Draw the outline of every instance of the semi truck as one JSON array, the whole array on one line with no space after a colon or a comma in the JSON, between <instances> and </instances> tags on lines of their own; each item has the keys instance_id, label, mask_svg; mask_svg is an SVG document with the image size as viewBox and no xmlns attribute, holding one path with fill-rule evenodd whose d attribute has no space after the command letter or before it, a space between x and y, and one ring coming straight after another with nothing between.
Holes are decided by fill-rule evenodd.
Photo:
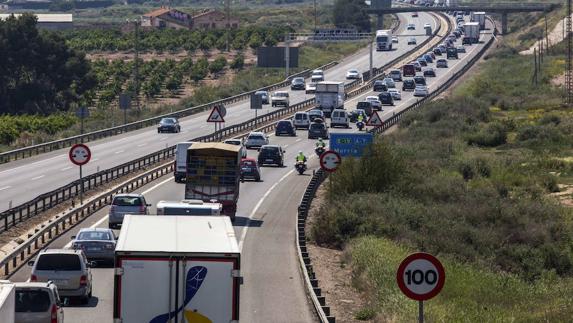
<instances>
[{"instance_id":1,"label":"semi truck","mask_svg":"<svg viewBox=\"0 0 573 323\"><path fill-rule=\"evenodd\" d=\"M242 279L240 275L240 254L233 227L228 217L196 216L191 217L181 216L140 216L126 215L115 250L113 323L153 323L184 322L237 323L239 319L239 290Z\"/></svg>"},{"instance_id":2,"label":"semi truck","mask_svg":"<svg viewBox=\"0 0 573 323\"><path fill-rule=\"evenodd\" d=\"M485 28L486 17L486 13L484 12L472 12L471 15L471 22L476 22L479 24L479 28L480 30L484 30Z\"/></svg>"},{"instance_id":3,"label":"semi truck","mask_svg":"<svg viewBox=\"0 0 573 323\"><path fill-rule=\"evenodd\" d=\"M0 322L15 322L15 285L9 281L5 280L0 280Z\"/></svg>"},{"instance_id":4,"label":"semi truck","mask_svg":"<svg viewBox=\"0 0 573 323\"><path fill-rule=\"evenodd\" d=\"M389 30L377 30L376 33L376 50L379 51L388 51L392 50L392 30L388 29Z\"/></svg>"},{"instance_id":5,"label":"semi truck","mask_svg":"<svg viewBox=\"0 0 573 323\"><path fill-rule=\"evenodd\" d=\"M190 146L187 153L187 169L185 189L185 200L200 200L204 202L214 202L222 204L222 214L229 216L234 222L239 195L240 175L241 146L222 143L201 143L197 142Z\"/></svg>"},{"instance_id":6,"label":"semi truck","mask_svg":"<svg viewBox=\"0 0 573 323\"><path fill-rule=\"evenodd\" d=\"M345 97L344 84L343 82L338 82L324 81L317 83L315 97L316 107L324 112L325 117L329 117L334 109L344 109L344 101Z\"/></svg>"},{"instance_id":7,"label":"semi truck","mask_svg":"<svg viewBox=\"0 0 573 323\"><path fill-rule=\"evenodd\" d=\"M462 44L472 44L477 43L479 42L480 32L479 23L477 22L466 22L464 25L464 35L462 40Z\"/></svg>"}]
</instances>

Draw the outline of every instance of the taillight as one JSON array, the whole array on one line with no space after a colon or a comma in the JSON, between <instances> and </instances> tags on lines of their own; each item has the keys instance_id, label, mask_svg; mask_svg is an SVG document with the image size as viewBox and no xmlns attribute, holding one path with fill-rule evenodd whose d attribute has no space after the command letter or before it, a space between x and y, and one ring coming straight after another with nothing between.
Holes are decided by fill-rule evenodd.
<instances>
[{"instance_id":1,"label":"taillight","mask_svg":"<svg viewBox=\"0 0 573 323\"><path fill-rule=\"evenodd\" d=\"M86 275L82 275L80 278L80 286L87 286L87 277Z\"/></svg>"},{"instance_id":2,"label":"taillight","mask_svg":"<svg viewBox=\"0 0 573 323\"><path fill-rule=\"evenodd\" d=\"M30 278L30 281L33 282L37 282L37 276L32 274Z\"/></svg>"},{"instance_id":3,"label":"taillight","mask_svg":"<svg viewBox=\"0 0 573 323\"><path fill-rule=\"evenodd\" d=\"M145 213L145 209L146 210L144 205L140 206L140 211L143 215Z\"/></svg>"},{"instance_id":4,"label":"taillight","mask_svg":"<svg viewBox=\"0 0 573 323\"><path fill-rule=\"evenodd\" d=\"M111 205L110 213L111 211L113 213L115 210L116 206L115 205Z\"/></svg>"},{"instance_id":5,"label":"taillight","mask_svg":"<svg viewBox=\"0 0 573 323\"><path fill-rule=\"evenodd\" d=\"M51 323L58 323L58 312L57 305L55 304L53 304L51 308Z\"/></svg>"},{"instance_id":6,"label":"taillight","mask_svg":"<svg viewBox=\"0 0 573 323\"><path fill-rule=\"evenodd\" d=\"M111 250L115 249L115 245L113 244L105 244L105 248L109 250Z\"/></svg>"}]
</instances>

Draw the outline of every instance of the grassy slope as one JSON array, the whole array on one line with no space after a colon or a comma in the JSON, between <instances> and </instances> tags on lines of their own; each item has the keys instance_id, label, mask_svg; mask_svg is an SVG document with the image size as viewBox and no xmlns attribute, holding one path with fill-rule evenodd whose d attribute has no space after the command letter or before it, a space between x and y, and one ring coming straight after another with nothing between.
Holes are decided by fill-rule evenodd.
<instances>
[{"instance_id":1,"label":"grassy slope","mask_svg":"<svg viewBox=\"0 0 573 323\"><path fill-rule=\"evenodd\" d=\"M448 277L444 291L426 306L429 321L458 322L510 322L569 321L573 314L570 297L573 286L573 241L572 212L547 196L573 182L573 113L561 107L561 91L548 83L563 67L562 48L556 48L554 57L546 57L539 85L532 85L532 57L516 55L516 50L502 46L482 67L479 73L457 89L451 99L432 104L402 121L400 130L389 136L378 146L380 150L370 162L346 162L336 175L334 183L337 199L319 212L318 225L313 228L313 237L319 244L346 247L348 262L354 267L354 282L371 300L380 320L406 322L415 321L416 304L403 296L396 287L395 272L399 263L410 251L421 250L432 252L444 261Z\"/></svg>"}]
</instances>

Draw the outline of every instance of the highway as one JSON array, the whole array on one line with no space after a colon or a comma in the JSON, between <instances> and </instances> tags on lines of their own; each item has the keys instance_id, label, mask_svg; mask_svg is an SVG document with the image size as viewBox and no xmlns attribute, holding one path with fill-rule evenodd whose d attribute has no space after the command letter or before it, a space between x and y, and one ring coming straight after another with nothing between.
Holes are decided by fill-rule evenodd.
<instances>
[{"instance_id":1,"label":"highway","mask_svg":"<svg viewBox=\"0 0 573 323\"><path fill-rule=\"evenodd\" d=\"M14 206L33 199L39 195L65 185L79 178L79 169L68 160L68 148L0 165L0 212L4 211L9 208L10 203ZM214 125L206 122L209 112L204 112L180 120L182 132L178 134L158 134L154 126L88 143L92 153L92 158L89 164L83 167L83 174L88 175L103 169L107 169L167 147L214 131ZM420 13L419 18L411 18L410 14L400 14L401 25L397 33L402 35L396 49L390 52L374 52L373 59L374 66L381 66L411 49L414 45L407 45L407 38L416 37L418 44L428 37L423 35L423 24L430 23L435 29L437 23L431 15L426 13ZM325 80L345 81L345 72L352 68L357 68L362 72L369 69L369 57L367 47L357 53L343 60L336 66L325 72ZM250 103L246 100L227 107L226 126L243 122L254 117L254 113L249 108ZM308 95L301 91L292 91L285 87L291 93L290 102L293 104L313 97L312 93ZM416 30L404 30L408 21L416 24ZM268 104L261 112L267 113L273 110Z\"/></svg>"},{"instance_id":2,"label":"highway","mask_svg":"<svg viewBox=\"0 0 573 323\"><path fill-rule=\"evenodd\" d=\"M283 146L286 150L285 167L262 167L262 182L246 182L241 184L237 218L234 224L235 232L242 250L242 273L245 284L241 287L240 322L277 322L292 323L316 321L302 283L298 266L295 247L295 231L297 206L308 182L313 169L317 169L318 163L313 150L315 141L306 139L306 131L299 130L296 137L278 137L271 135L271 143ZM112 322L113 290L113 270L109 268L92 268L94 283L94 296L88 305L84 306L73 304L65 308L65 322ZM148 202L154 204L161 200L179 200L183 198L184 185L175 183L172 176L168 175L136 191L144 194ZM459 60L449 60L449 69L437 69L437 77L428 79L430 90L436 87L464 65L484 44L466 46L467 54L461 54ZM70 238L82 227L94 226L107 227L107 208L91 216L78 226L54 241L49 248L62 248L70 243ZM300 149L309 157L309 169L305 175L298 175L293 169L294 157ZM406 92L394 107L385 107L382 115L384 119L415 101L410 92ZM30 273L29 267L23 267L11 277L11 281L26 281ZM368 92L349 100L345 104L346 111L354 109L356 102L373 93ZM357 131L353 129L329 129L333 132ZM482 33L482 41L487 41L492 35ZM248 156L255 157L257 152L251 149ZM459 39L456 44L462 43Z\"/></svg>"}]
</instances>

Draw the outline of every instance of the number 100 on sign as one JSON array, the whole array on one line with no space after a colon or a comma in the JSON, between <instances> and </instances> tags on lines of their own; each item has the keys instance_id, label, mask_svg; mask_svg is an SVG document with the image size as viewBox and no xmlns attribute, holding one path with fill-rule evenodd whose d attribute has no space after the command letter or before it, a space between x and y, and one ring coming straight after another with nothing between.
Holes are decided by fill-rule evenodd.
<instances>
[{"instance_id":1,"label":"number 100 on sign","mask_svg":"<svg viewBox=\"0 0 573 323\"><path fill-rule=\"evenodd\" d=\"M421 301L430 299L438 294L443 287L445 280L445 272L443 267L439 260L430 254L424 253L415 253L403 260L397 272L397 283L404 294L410 298Z\"/></svg>"}]
</instances>

